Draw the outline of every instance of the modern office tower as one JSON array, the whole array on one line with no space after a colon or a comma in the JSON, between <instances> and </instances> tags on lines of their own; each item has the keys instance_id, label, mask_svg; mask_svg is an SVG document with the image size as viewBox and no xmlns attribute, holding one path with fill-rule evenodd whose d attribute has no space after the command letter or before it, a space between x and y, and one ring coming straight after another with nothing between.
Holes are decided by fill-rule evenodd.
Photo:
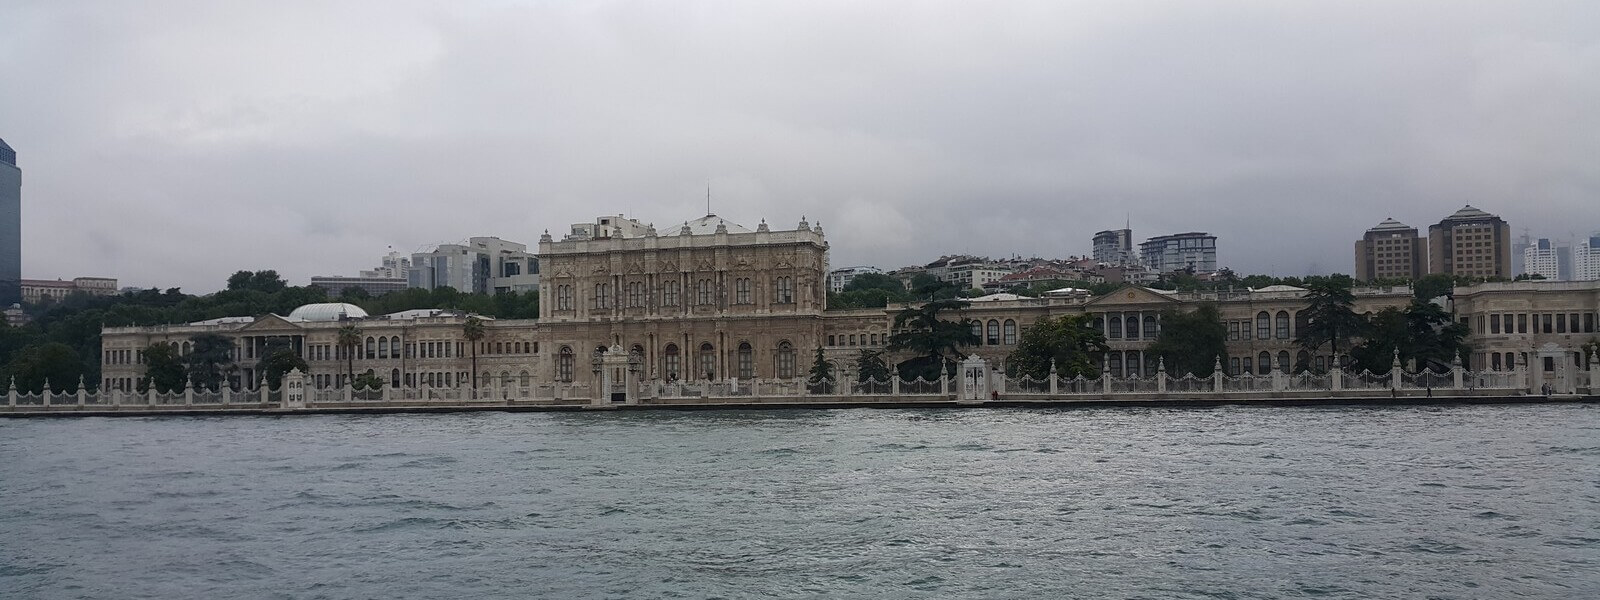
<instances>
[{"instance_id":1,"label":"modern office tower","mask_svg":"<svg viewBox=\"0 0 1600 600\"><path fill-rule=\"evenodd\" d=\"M1093 258L1098 263L1112 265L1127 265L1135 263L1134 258L1131 229L1109 230L1097 232L1093 238Z\"/></svg>"},{"instance_id":2,"label":"modern office tower","mask_svg":"<svg viewBox=\"0 0 1600 600\"><path fill-rule=\"evenodd\" d=\"M1573 280L1580 281L1595 280L1600 279L1600 233L1581 239L1573 249Z\"/></svg>"},{"instance_id":3,"label":"modern office tower","mask_svg":"<svg viewBox=\"0 0 1600 600\"><path fill-rule=\"evenodd\" d=\"M21 229L20 225L21 201L21 171L17 164L17 154L4 140L0 138L0 308L21 302Z\"/></svg>"},{"instance_id":4,"label":"modern office tower","mask_svg":"<svg viewBox=\"0 0 1600 600\"><path fill-rule=\"evenodd\" d=\"M1511 238L1509 225L1499 217L1468 205L1441 221L1429 227L1429 272L1478 277L1512 278Z\"/></svg>"},{"instance_id":5,"label":"modern office tower","mask_svg":"<svg viewBox=\"0 0 1600 600\"><path fill-rule=\"evenodd\" d=\"M408 272L408 286L414 288L433 289L447 286L466 293L535 292L539 286L539 258L526 250L526 245L493 237L473 237L465 244L446 244L438 246L431 252L413 254Z\"/></svg>"},{"instance_id":6,"label":"modern office tower","mask_svg":"<svg viewBox=\"0 0 1600 600\"><path fill-rule=\"evenodd\" d=\"M1512 265L1511 276L1513 277L1527 273L1524 260L1526 251L1532 244L1532 239L1525 229L1524 233L1514 239L1512 246Z\"/></svg>"},{"instance_id":7,"label":"modern office tower","mask_svg":"<svg viewBox=\"0 0 1600 600\"><path fill-rule=\"evenodd\" d=\"M1355 268L1356 278L1361 281L1371 281L1377 279L1416 279L1426 271L1426 240L1420 237L1418 229L1389 218L1365 232L1363 238L1355 242Z\"/></svg>"},{"instance_id":8,"label":"modern office tower","mask_svg":"<svg viewBox=\"0 0 1600 600\"><path fill-rule=\"evenodd\" d=\"M1540 238L1524 250L1524 273L1530 276L1536 275L1548 280L1561 280L1560 271L1559 248L1547 238Z\"/></svg>"},{"instance_id":9,"label":"modern office tower","mask_svg":"<svg viewBox=\"0 0 1600 600\"><path fill-rule=\"evenodd\" d=\"M1190 232L1150 238L1139 245L1142 264L1154 272L1163 273L1191 269L1195 272L1215 272L1217 263L1216 248L1216 237L1203 232Z\"/></svg>"}]
</instances>

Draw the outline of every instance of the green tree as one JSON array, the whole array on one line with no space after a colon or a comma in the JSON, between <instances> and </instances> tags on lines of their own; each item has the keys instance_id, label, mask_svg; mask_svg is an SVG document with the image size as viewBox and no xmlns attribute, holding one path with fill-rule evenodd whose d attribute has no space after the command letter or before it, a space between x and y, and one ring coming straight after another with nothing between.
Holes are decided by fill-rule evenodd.
<instances>
[{"instance_id":1,"label":"green tree","mask_svg":"<svg viewBox=\"0 0 1600 600\"><path fill-rule=\"evenodd\" d=\"M1058 375L1063 377L1096 376L1098 359L1107 349L1104 333L1093 325L1093 317L1087 314L1041 318L1023 332L1017 347L1006 360L1007 374L1013 376L1023 375L1036 379L1046 379L1054 365Z\"/></svg>"},{"instance_id":2,"label":"green tree","mask_svg":"<svg viewBox=\"0 0 1600 600\"><path fill-rule=\"evenodd\" d=\"M1360 336L1364 326L1363 320L1354 311L1353 279L1344 275L1308 278L1306 283L1308 307L1300 313L1306 317L1296 340L1299 346L1316 355L1324 345L1330 345L1336 361L1341 354L1341 348L1348 353L1353 338Z\"/></svg>"},{"instance_id":3,"label":"green tree","mask_svg":"<svg viewBox=\"0 0 1600 600\"><path fill-rule=\"evenodd\" d=\"M353 388L357 390L377 390L385 386L385 381L375 373L370 369L353 379Z\"/></svg>"},{"instance_id":4,"label":"green tree","mask_svg":"<svg viewBox=\"0 0 1600 600\"><path fill-rule=\"evenodd\" d=\"M308 372L309 368L306 362L293 348L287 341L270 340L264 350L264 357L257 363L257 371L263 375L268 385L273 388L281 386L283 376L294 369L298 369L303 373Z\"/></svg>"},{"instance_id":5,"label":"green tree","mask_svg":"<svg viewBox=\"0 0 1600 600\"><path fill-rule=\"evenodd\" d=\"M957 297L962 290L959 286L946 282L926 273L917 273L911 277L909 287L913 299L926 301L951 299Z\"/></svg>"},{"instance_id":6,"label":"green tree","mask_svg":"<svg viewBox=\"0 0 1600 600\"><path fill-rule=\"evenodd\" d=\"M812 393L830 393L835 383L833 365L825 359L823 348L819 345L815 351L814 361L808 373L808 387Z\"/></svg>"},{"instance_id":7,"label":"green tree","mask_svg":"<svg viewBox=\"0 0 1600 600\"><path fill-rule=\"evenodd\" d=\"M345 324L338 329L336 336L336 343L339 348L343 349L347 364L347 381L353 382L355 378L353 367L353 358L360 349L363 341L361 329L354 324Z\"/></svg>"},{"instance_id":8,"label":"green tree","mask_svg":"<svg viewBox=\"0 0 1600 600\"><path fill-rule=\"evenodd\" d=\"M1156 340L1148 349L1163 358L1168 373L1177 376L1192 374L1198 377L1209 377L1218 361L1226 362L1226 330L1217 305L1207 302L1188 312L1170 309L1162 312L1160 331Z\"/></svg>"},{"instance_id":9,"label":"green tree","mask_svg":"<svg viewBox=\"0 0 1600 600\"><path fill-rule=\"evenodd\" d=\"M5 371L20 392L43 392L47 386L59 394L76 390L83 370L76 352L67 344L52 342L34 346L29 346L12 358L5 367Z\"/></svg>"},{"instance_id":10,"label":"green tree","mask_svg":"<svg viewBox=\"0 0 1600 600\"><path fill-rule=\"evenodd\" d=\"M485 336L485 328L483 320L474 315L469 315L465 320L463 327L463 335L471 349L471 362L472 368L471 381L475 398L478 387L478 368L477 364L478 354L478 344Z\"/></svg>"},{"instance_id":11,"label":"green tree","mask_svg":"<svg viewBox=\"0 0 1600 600\"><path fill-rule=\"evenodd\" d=\"M1464 341L1468 332L1466 326L1455 322L1449 313L1433 303L1418 300L1412 302L1404 310L1391 307L1374 314L1368 322L1362 342L1351 350L1351 357L1357 363L1353 368L1369 370L1375 373L1385 373L1390 370L1396 353L1403 362L1414 364L1414 368L1441 371L1448 369L1456 358L1467 352L1468 348Z\"/></svg>"},{"instance_id":12,"label":"green tree","mask_svg":"<svg viewBox=\"0 0 1600 600\"><path fill-rule=\"evenodd\" d=\"M183 363L175 345L164 342L157 342L144 349L145 376L140 379L139 386L141 390L153 387L157 392L166 393L183 389L186 376Z\"/></svg>"},{"instance_id":13,"label":"green tree","mask_svg":"<svg viewBox=\"0 0 1600 600\"><path fill-rule=\"evenodd\" d=\"M862 382L873 381L888 381L891 374L882 351L867 349L862 349L856 360L856 368L858 380Z\"/></svg>"},{"instance_id":14,"label":"green tree","mask_svg":"<svg viewBox=\"0 0 1600 600\"><path fill-rule=\"evenodd\" d=\"M190 381L198 388L215 390L220 388L226 380L226 370L232 361L234 343L230 338L214 333L205 333L190 337L192 348L190 353L182 358Z\"/></svg>"},{"instance_id":15,"label":"green tree","mask_svg":"<svg viewBox=\"0 0 1600 600\"><path fill-rule=\"evenodd\" d=\"M890 338L888 349L892 351L908 351L916 356L899 364L899 375L906 379L921 377L928 380L938 379L945 374L953 375L963 347L977 345L982 341L973 331L974 321L964 318L958 321L951 321L941 318L941 313L966 308L970 303L957 299L945 299L927 302L920 306L906 308L896 314L893 324L894 333Z\"/></svg>"},{"instance_id":16,"label":"green tree","mask_svg":"<svg viewBox=\"0 0 1600 600\"><path fill-rule=\"evenodd\" d=\"M1423 276L1412 282L1414 297L1419 300L1426 301L1442 296L1452 295L1456 280L1453 275L1445 273L1436 273Z\"/></svg>"},{"instance_id":17,"label":"green tree","mask_svg":"<svg viewBox=\"0 0 1600 600\"><path fill-rule=\"evenodd\" d=\"M855 276L844 286L842 291L882 290L894 294L904 294L906 290L905 286L899 279L889 275L877 273L864 273Z\"/></svg>"}]
</instances>

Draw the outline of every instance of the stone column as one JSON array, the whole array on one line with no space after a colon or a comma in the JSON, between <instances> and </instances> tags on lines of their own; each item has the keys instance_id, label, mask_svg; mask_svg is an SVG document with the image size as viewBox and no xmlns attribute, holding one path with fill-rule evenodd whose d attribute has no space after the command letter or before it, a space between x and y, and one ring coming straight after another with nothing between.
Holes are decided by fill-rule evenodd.
<instances>
[{"instance_id":1,"label":"stone column","mask_svg":"<svg viewBox=\"0 0 1600 600\"><path fill-rule=\"evenodd\" d=\"M1464 389L1465 375L1463 366L1459 354L1453 358L1452 365L1452 384L1455 389Z\"/></svg>"},{"instance_id":2,"label":"stone column","mask_svg":"<svg viewBox=\"0 0 1600 600\"><path fill-rule=\"evenodd\" d=\"M1049 392L1052 397L1058 395L1058 375L1056 367L1052 359L1050 366L1050 369L1048 374L1049 380Z\"/></svg>"},{"instance_id":3,"label":"stone column","mask_svg":"<svg viewBox=\"0 0 1600 600\"><path fill-rule=\"evenodd\" d=\"M1400 390L1402 383L1402 379L1403 367L1399 358L1397 348L1394 352L1391 367L1391 390Z\"/></svg>"},{"instance_id":4,"label":"stone column","mask_svg":"<svg viewBox=\"0 0 1600 600\"><path fill-rule=\"evenodd\" d=\"M1329 370L1330 391L1334 392L1343 391L1343 386L1342 376L1343 372L1342 368L1335 360L1332 364Z\"/></svg>"},{"instance_id":5,"label":"stone column","mask_svg":"<svg viewBox=\"0 0 1600 600\"><path fill-rule=\"evenodd\" d=\"M1164 394L1167 390L1167 375L1164 363L1164 357L1158 357L1158 367L1156 375L1157 379L1157 392Z\"/></svg>"},{"instance_id":6,"label":"stone column","mask_svg":"<svg viewBox=\"0 0 1600 600\"><path fill-rule=\"evenodd\" d=\"M86 404L86 394L84 378L80 375L78 382L76 397L77 395L77 405L81 407Z\"/></svg>"},{"instance_id":7,"label":"stone column","mask_svg":"<svg viewBox=\"0 0 1600 600\"><path fill-rule=\"evenodd\" d=\"M1220 355L1214 361L1214 368L1212 377L1213 381L1213 392L1220 393L1223 391L1223 385L1224 373L1222 364L1220 361Z\"/></svg>"},{"instance_id":8,"label":"stone column","mask_svg":"<svg viewBox=\"0 0 1600 600\"><path fill-rule=\"evenodd\" d=\"M193 404L193 397L194 389L192 380L186 379L184 389L184 405L189 406Z\"/></svg>"},{"instance_id":9,"label":"stone column","mask_svg":"<svg viewBox=\"0 0 1600 600\"><path fill-rule=\"evenodd\" d=\"M1270 372L1272 379L1273 387L1274 391L1287 391L1288 383L1286 375L1281 366L1274 366Z\"/></svg>"},{"instance_id":10,"label":"stone column","mask_svg":"<svg viewBox=\"0 0 1600 600\"><path fill-rule=\"evenodd\" d=\"M231 383L224 380L220 386L221 402L224 406L230 405L232 390Z\"/></svg>"},{"instance_id":11,"label":"stone column","mask_svg":"<svg viewBox=\"0 0 1600 600\"><path fill-rule=\"evenodd\" d=\"M1600 351L1595 351L1590 354L1589 363L1589 381L1588 383L1590 395L1600 395Z\"/></svg>"}]
</instances>

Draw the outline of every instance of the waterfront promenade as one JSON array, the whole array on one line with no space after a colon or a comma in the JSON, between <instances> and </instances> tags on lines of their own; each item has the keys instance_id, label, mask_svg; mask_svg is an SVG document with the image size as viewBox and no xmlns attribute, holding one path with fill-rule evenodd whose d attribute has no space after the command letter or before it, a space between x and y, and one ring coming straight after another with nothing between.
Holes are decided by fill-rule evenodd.
<instances>
[{"instance_id":1,"label":"waterfront promenade","mask_svg":"<svg viewBox=\"0 0 1600 600\"><path fill-rule=\"evenodd\" d=\"M493 382L479 389L408 387L357 390L346 388L313 388L303 377L287 376L283 387L261 386L247 390L190 388L169 393L80 391L32 395L9 389L0 416L119 416L181 414L250 414L605 410L818 407L1127 406L1209 406L1233 404L1294 405L1361 404L1600 402L1591 371L1562 372L1558 378L1530 377L1523 371L1470 372L1457 367L1448 372L1345 373L1337 369L1326 373L1191 376L1175 377L1160 373L1153 377L1116 378L1106 374L1093 379L1052 376L1044 380L1007 376L970 360L960 375L942 380L835 381L779 380L711 381L663 383L626 380L604 385L602 394L584 384L518 385L518 381Z\"/></svg>"}]
</instances>

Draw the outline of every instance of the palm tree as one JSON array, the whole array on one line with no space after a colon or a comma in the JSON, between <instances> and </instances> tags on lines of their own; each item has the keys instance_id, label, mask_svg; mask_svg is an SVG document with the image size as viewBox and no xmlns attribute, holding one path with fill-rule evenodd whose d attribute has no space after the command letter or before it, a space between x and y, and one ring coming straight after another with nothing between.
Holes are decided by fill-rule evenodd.
<instances>
[{"instance_id":1,"label":"palm tree","mask_svg":"<svg viewBox=\"0 0 1600 600\"><path fill-rule=\"evenodd\" d=\"M360 348L362 341L362 330L354 324L346 324L337 331L337 346L344 350L347 361L347 384L354 382L353 358L356 351Z\"/></svg>"},{"instance_id":2,"label":"palm tree","mask_svg":"<svg viewBox=\"0 0 1600 600\"><path fill-rule=\"evenodd\" d=\"M478 371L477 365L478 343L485 337L484 322L475 315L470 315L466 318L463 328L463 336L468 341L471 348L472 384L475 398L478 387L477 375Z\"/></svg>"}]
</instances>

